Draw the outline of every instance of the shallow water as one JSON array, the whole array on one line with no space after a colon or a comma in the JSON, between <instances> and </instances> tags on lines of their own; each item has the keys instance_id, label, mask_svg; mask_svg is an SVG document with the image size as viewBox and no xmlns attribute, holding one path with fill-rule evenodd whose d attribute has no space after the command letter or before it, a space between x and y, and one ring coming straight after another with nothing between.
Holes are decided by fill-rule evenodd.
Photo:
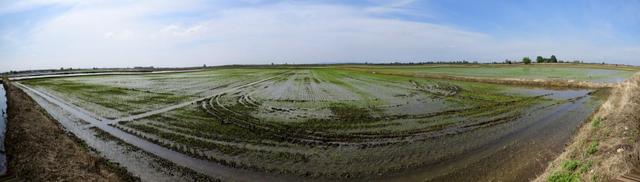
<instances>
[{"instance_id":1,"label":"shallow water","mask_svg":"<svg viewBox=\"0 0 640 182\"><path fill-rule=\"evenodd\" d=\"M600 103L596 97L589 95L590 90L557 90L522 88L513 88L519 93L532 96L543 95L549 99L562 100L575 99L575 100L554 105L547 103L542 103L529 109L519 118L507 123L480 129L461 134L425 141L416 142L403 147L411 148L415 146L425 149L424 153L453 152L440 160L422 167L383 177L377 177L362 180L404 181L526 181L534 177L544 169L550 160L559 154L578 126L589 117L592 112ZM97 116L91 116L81 110L73 115L87 116L81 119L87 121L90 125L100 128L126 141L136 143L144 150L200 172L230 180L265 181L301 181L294 177L269 176L264 173L233 169L212 163L205 163L197 159L187 158L182 154L158 148L154 144L140 140L108 125L100 122ZM88 140L88 144L99 151L105 157L113 161L117 161L134 173L139 175L144 179L155 181L170 181L169 175L157 170L151 170L144 161L135 160L129 155L123 155L122 150L113 150L113 144L96 140L94 136L88 132L88 126L70 126L75 125L73 121L65 121L66 116L62 110L54 111L57 107L45 107L57 119L68 128L74 128L73 132L81 138ZM64 108L65 112L73 111L73 108ZM45 101L36 98L42 106Z\"/></svg>"},{"instance_id":2,"label":"shallow water","mask_svg":"<svg viewBox=\"0 0 640 182\"><path fill-rule=\"evenodd\" d=\"M537 95L551 94L544 97L563 100L570 99L576 100L555 105L541 104L529 109L522 117L508 123L464 134L463 138L472 139L453 141L456 136L442 139L451 146L447 149L431 148L435 151L456 148L465 152L449 156L438 162L416 169L410 170L382 180L387 181L528 181L534 178L546 168L549 162L562 152L565 145L582 122L589 118L596 108L602 102L602 98L589 95L589 90L556 90L516 88L526 94ZM483 142L480 147L469 147L478 142Z\"/></svg>"},{"instance_id":3,"label":"shallow water","mask_svg":"<svg viewBox=\"0 0 640 182\"><path fill-rule=\"evenodd\" d=\"M5 148L4 143L6 128L6 120L7 116L6 111L7 106L6 95L5 91L3 86L0 86L0 176L5 174L7 169L6 162Z\"/></svg>"}]
</instances>

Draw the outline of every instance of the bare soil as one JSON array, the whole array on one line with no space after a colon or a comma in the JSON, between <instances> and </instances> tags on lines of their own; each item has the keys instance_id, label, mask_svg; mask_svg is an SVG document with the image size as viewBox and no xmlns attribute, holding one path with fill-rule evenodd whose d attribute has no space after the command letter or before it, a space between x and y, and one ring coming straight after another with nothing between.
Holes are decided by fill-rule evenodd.
<instances>
[{"instance_id":1,"label":"bare soil","mask_svg":"<svg viewBox=\"0 0 640 182\"><path fill-rule=\"evenodd\" d=\"M130 175L123 169L112 163L100 157L89 149L86 145L64 130L30 97L18 88L10 84L5 84L8 98L8 123L6 137L6 146L8 162L9 174L27 181L134 181L139 180Z\"/></svg>"}]
</instances>

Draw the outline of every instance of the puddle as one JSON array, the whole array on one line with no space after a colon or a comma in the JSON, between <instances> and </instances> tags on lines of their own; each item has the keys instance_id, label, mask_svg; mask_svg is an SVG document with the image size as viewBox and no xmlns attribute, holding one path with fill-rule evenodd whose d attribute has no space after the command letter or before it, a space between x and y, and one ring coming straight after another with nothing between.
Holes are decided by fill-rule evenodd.
<instances>
[{"instance_id":1,"label":"puddle","mask_svg":"<svg viewBox=\"0 0 640 182\"><path fill-rule=\"evenodd\" d=\"M7 169L7 163L6 159L4 142L5 138L6 126L7 110L6 112L7 105L6 94L4 88L4 86L0 86L0 176L4 175L6 173Z\"/></svg>"}]
</instances>

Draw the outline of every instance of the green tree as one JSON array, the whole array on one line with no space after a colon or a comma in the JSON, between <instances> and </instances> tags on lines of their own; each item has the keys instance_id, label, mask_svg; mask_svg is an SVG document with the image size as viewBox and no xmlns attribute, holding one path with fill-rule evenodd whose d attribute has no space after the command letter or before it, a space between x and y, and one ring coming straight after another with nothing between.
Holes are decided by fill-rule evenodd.
<instances>
[{"instance_id":1,"label":"green tree","mask_svg":"<svg viewBox=\"0 0 640 182\"><path fill-rule=\"evenodd\" d=\"M541 56L537 56L536 58L536 62L539 63L544 63L545 61L545 59Z\"/></svg>"},{"instance_id":2,"label":"green tree","mask_svg":"<svg viewBox=\"0 0 640 182\"><path fill-rule=\"evenodd\" d=\"M556 55L552 55L550 59L550 62L553 63L558 63L558 61L556 57L554 56Z\"/></svg>"},{"instance_id":3,"label":"green tree","mask_svg":"<svg viewBox=\"0 0 640 182\"><path fill-rule=\"evenodd\" d=\"M524 57L522 60L523 63L526 64L531 64L531 59L528 57Z\"/></svg>"}]
</instances>

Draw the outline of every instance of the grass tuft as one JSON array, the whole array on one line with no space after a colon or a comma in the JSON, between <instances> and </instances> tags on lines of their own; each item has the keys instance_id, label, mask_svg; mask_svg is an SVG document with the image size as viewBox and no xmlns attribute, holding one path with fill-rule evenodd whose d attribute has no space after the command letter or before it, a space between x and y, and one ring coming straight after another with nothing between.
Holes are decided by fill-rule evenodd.
<instances>
[{"instance_id":1,"label":"grass tuft","mask_svg":"<svg viewBox=\"0 0 640 182\"><path fill-rule=\"evenodd\" d=\"M578 182L580 181L579 177L571 172L565 171L559 171L561 172L557 172L550 176L548 179L549 182Z\"/></svg>"},{"instance_id":2,"label":"grass tuft","mask_svg":"<svg viewBox=\"0 0 640 182\"><path fill-rule=\"evenodd\" d=\"M574 171L579 165L580 167L580 161L576 160L567 160L569 161L565 161L562 165L563 169L572 172L570 171Z\"/></svg>"},{"instance_id":3,"label":"grass tuft","mask_svg":"<svg viewBox=\"0 0 640 182\"><path fill-rule=\"evenodd\" d=\"M595 154L598 150L599 142L597 141L592 141L587 150L586 153L589 155Z\"/></svg>"},{"instance_id":4,"label":"grass tuft","mask_svg":"<svg viewBox=\"0 0 640 182\"><path fill-rule=\"evenodd\" d=\"M594 118L591 123L592 127L595 128L599 128L601 127L602 119L600 118Z\"/></svg>"}]
</instances>

